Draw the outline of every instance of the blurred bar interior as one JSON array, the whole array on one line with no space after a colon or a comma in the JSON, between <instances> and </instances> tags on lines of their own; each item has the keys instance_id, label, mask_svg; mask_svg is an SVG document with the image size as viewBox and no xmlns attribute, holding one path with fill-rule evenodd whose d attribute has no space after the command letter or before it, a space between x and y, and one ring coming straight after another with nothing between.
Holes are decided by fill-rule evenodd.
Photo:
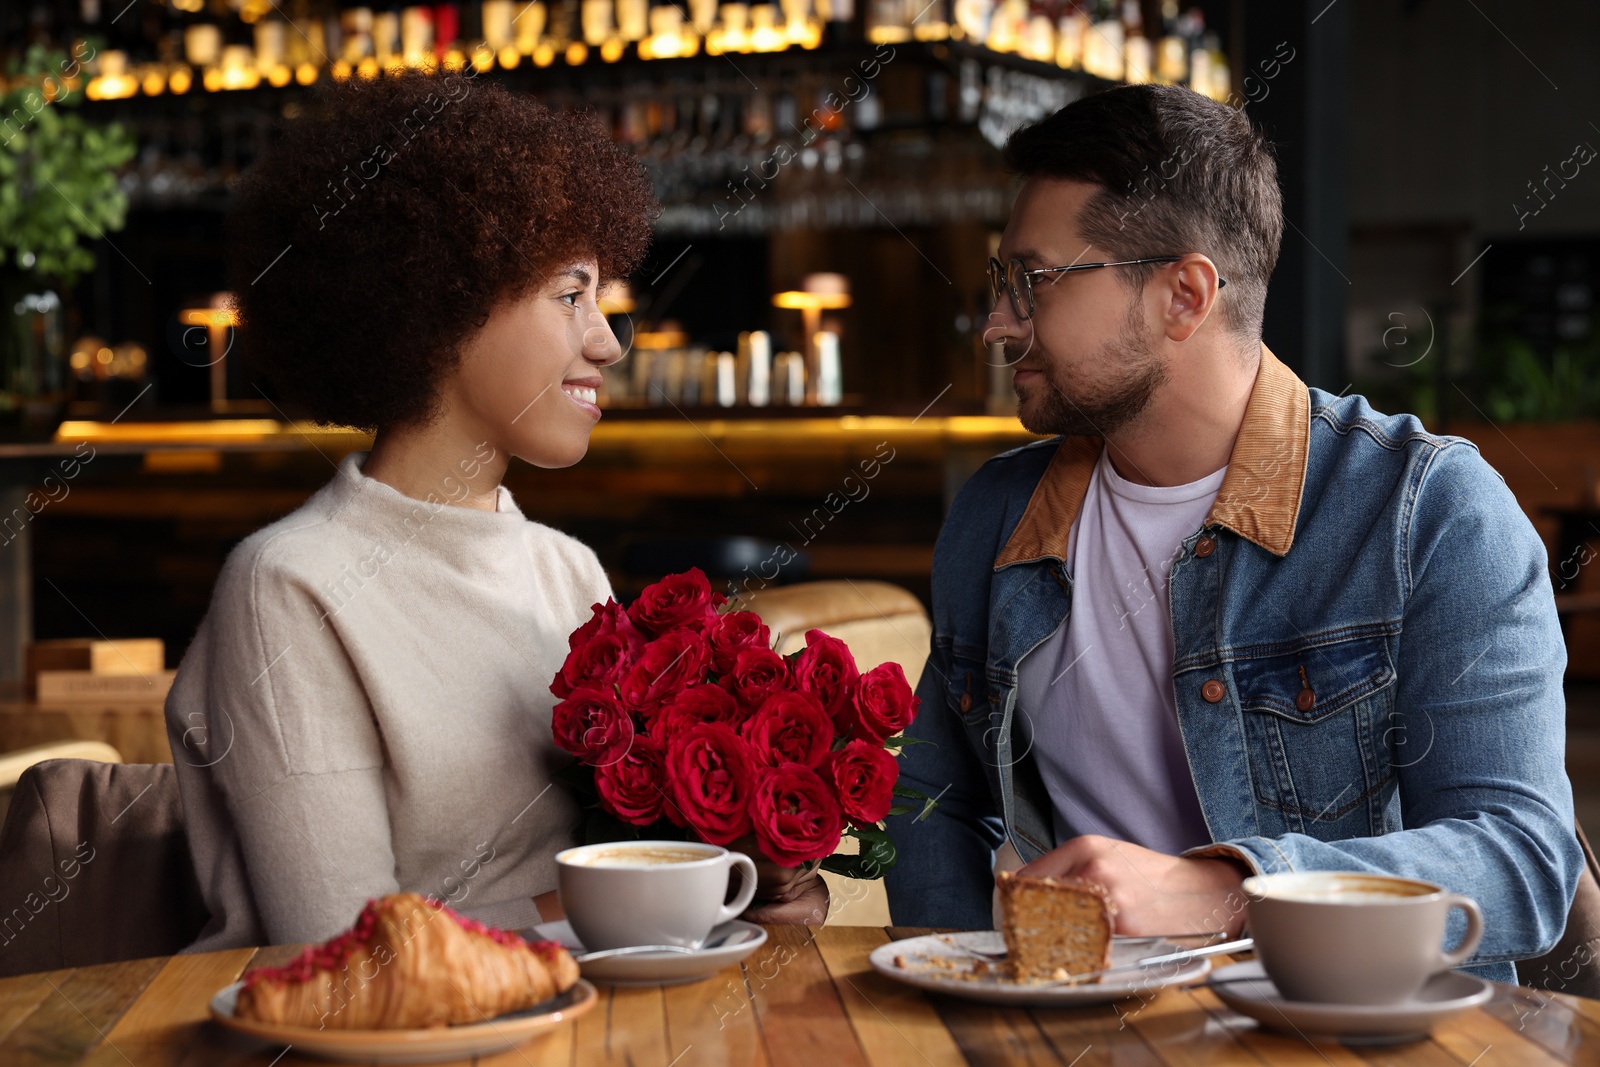
<instances>
[{"instance_id":1,"label":"blurred bar interior","mask_svg":"<svg viewBox=\"0 0 1600 1067\"><path fill-rule=\"evenodd\" d=\"M996 246L1013 194L997 148L1015 127L1116 82L1176 82L1247 109L1278 142L1289 228L1267 308L1266 342L1313 386L1352 390L1477 441L1548 537L1558 593L1569 597L1574 670L1600 643L1594 576L1561 571L1599 535L1595 288L1600 272L1600 181L1544 176L1600 131L1545 109L1549 86L1469 8L1401 0L1301 4L1246 0L783 0L779 3L625 0L483 0L417 5L324 0L12 0L0 15L6 66L0 178L0 421L0 679L19 680L32 638L160 638L172 668L200 619L224 556L243 536L300 505L363 434L300 423L227 356L234 329L221 278L228 189L321 80L378 77L402 67L476 71L555 105L593 109L646 161L664 209L647 263L603 305L630 356L608 371L590 457L572 471L514 468L507 482L528 514L580 536L599 552L620 592L690 562L732 582L781 542L797 551L781 578L887 578L927 598L933 543L950 497L982 459L1030 439L1015 419L1009 371L979 336L988 307L982 265ZM1596 16L1569 4L1565 24L1517 23L1521 46L1590 79L1559 97L1594 100ZM17 199L48 177L57 190L20 214Z\"/></svg>"}]
</instances>

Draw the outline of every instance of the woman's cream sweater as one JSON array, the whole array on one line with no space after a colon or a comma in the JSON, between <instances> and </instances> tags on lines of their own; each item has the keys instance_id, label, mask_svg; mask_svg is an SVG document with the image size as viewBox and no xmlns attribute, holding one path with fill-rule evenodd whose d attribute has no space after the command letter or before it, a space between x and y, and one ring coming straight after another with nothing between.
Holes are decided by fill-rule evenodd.
<instances>
[{"instance_id":1,"label":"woman's cream sweater","mask_svg":"<svg viewBox=\"0 0 1600 1067\"><path fill-rule=\"evenodd\" d=\"M165 710L197 875L212 918L191 951L325 939L351 924L367 898L401 890L430 894L482 921L516 929L539 921L530 898L555 887L555 852L574 843L581 812L551 774L563 759L551 740L549 683L565 658L568 635L611 590L594 552L572 538L526 518L502 486L496 513L448 505L452 484L441 485L436 505L414 500L360 472L365 453L346 457L336 477L297 511L246 539L229 555L202 624L182 663Z\"/></svg>"}]
</instances>

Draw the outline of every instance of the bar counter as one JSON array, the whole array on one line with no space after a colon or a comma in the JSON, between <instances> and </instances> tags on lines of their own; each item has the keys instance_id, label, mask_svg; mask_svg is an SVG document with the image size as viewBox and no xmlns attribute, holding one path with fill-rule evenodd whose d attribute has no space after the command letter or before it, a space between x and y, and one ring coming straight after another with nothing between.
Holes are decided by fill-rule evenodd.
<instances>
[{"instance_id":1,"label":"bar counter","mask_svg":"<svg viewBox=\"0 0 1600 1067\"><path fill-rule=\"evenodd\" d=\"M629 550L648 540L750 536L803 549L811 577L885 578L926 596L935 537L950 499L978 465L995 454L1035 439L1013 416L940 413L822 415L818 409L704 411L609 411L593 432L587 456L574 467L551 470L513 463L505 480L526 515L575 535L597 550L621 594L645 576L626 569ZM193 633L224 555L241 537L291 512L331 478L342 456L372 444L365 432L268 418L63 422L50 441L0 445L0 567L6 571L0 595L0 647L19 648L35 636L163 636L173 662ZM17 665L0 664L0 679L17 677Z\"/></svg>"}]
</instances>

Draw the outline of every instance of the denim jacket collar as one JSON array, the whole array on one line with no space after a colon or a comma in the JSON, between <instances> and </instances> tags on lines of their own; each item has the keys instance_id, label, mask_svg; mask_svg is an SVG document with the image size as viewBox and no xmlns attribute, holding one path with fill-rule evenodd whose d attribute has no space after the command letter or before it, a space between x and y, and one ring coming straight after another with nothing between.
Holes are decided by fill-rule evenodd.
<instances>
[{"instance_id":1,"label":"denim jacket collar","mask_svg":"<svg viewBox=\"0 0 1600 1067\"><path fill-rule=\"evenodd\" d=\"M1292 545L1306 476L1310 419L1309 389L1296 375L1263 344L1258 372L1229 461L1228 470L1205 524L1221 525L1277 556L1285 556ZM995 571L1014 564L1051 558L1064 562L1069 530L1087 494L1091 473L1104 445L1100 437L1066 437L1036 487L1017 526L994 563Z\"/></svg>"}]
</instances>

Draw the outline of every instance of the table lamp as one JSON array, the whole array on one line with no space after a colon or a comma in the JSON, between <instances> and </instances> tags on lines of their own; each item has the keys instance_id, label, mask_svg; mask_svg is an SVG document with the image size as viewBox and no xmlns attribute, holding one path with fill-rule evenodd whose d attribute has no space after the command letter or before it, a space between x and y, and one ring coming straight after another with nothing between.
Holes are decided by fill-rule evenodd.
<instances>
[{"instance_id":1,"label":"table lamp","mask_svg":"<svg viewBox=\"0 0 1600 1067\"><path fill-rule=\"evenodd\" d=\"M207 353L213 357L208 364L210 371L210 406L216 413L227 409L226 356L228 347L226 331L239 325L237 314L229 304L229 294L217 294L209 306L181 309L178 314L179 323L188 326L204 326L207 331Z\"/></svg>"},{"instance_id":2,"label":"table lamp","mask_svg":"<svg viewBox=\"0 0 1600 1067\"><path fill-rule=\"evenodd\" d=\"M851 307L848 279L844 275L835 273L816 273L804 276L801 290L784 291L774 295L773 304L778 307L801 310L803 319L803 343L807 375L806 401L814 404L819 402L817 387L820 377L819 353L817 335L820 331L822 311Z\"/></svg>"}]
</instances>

